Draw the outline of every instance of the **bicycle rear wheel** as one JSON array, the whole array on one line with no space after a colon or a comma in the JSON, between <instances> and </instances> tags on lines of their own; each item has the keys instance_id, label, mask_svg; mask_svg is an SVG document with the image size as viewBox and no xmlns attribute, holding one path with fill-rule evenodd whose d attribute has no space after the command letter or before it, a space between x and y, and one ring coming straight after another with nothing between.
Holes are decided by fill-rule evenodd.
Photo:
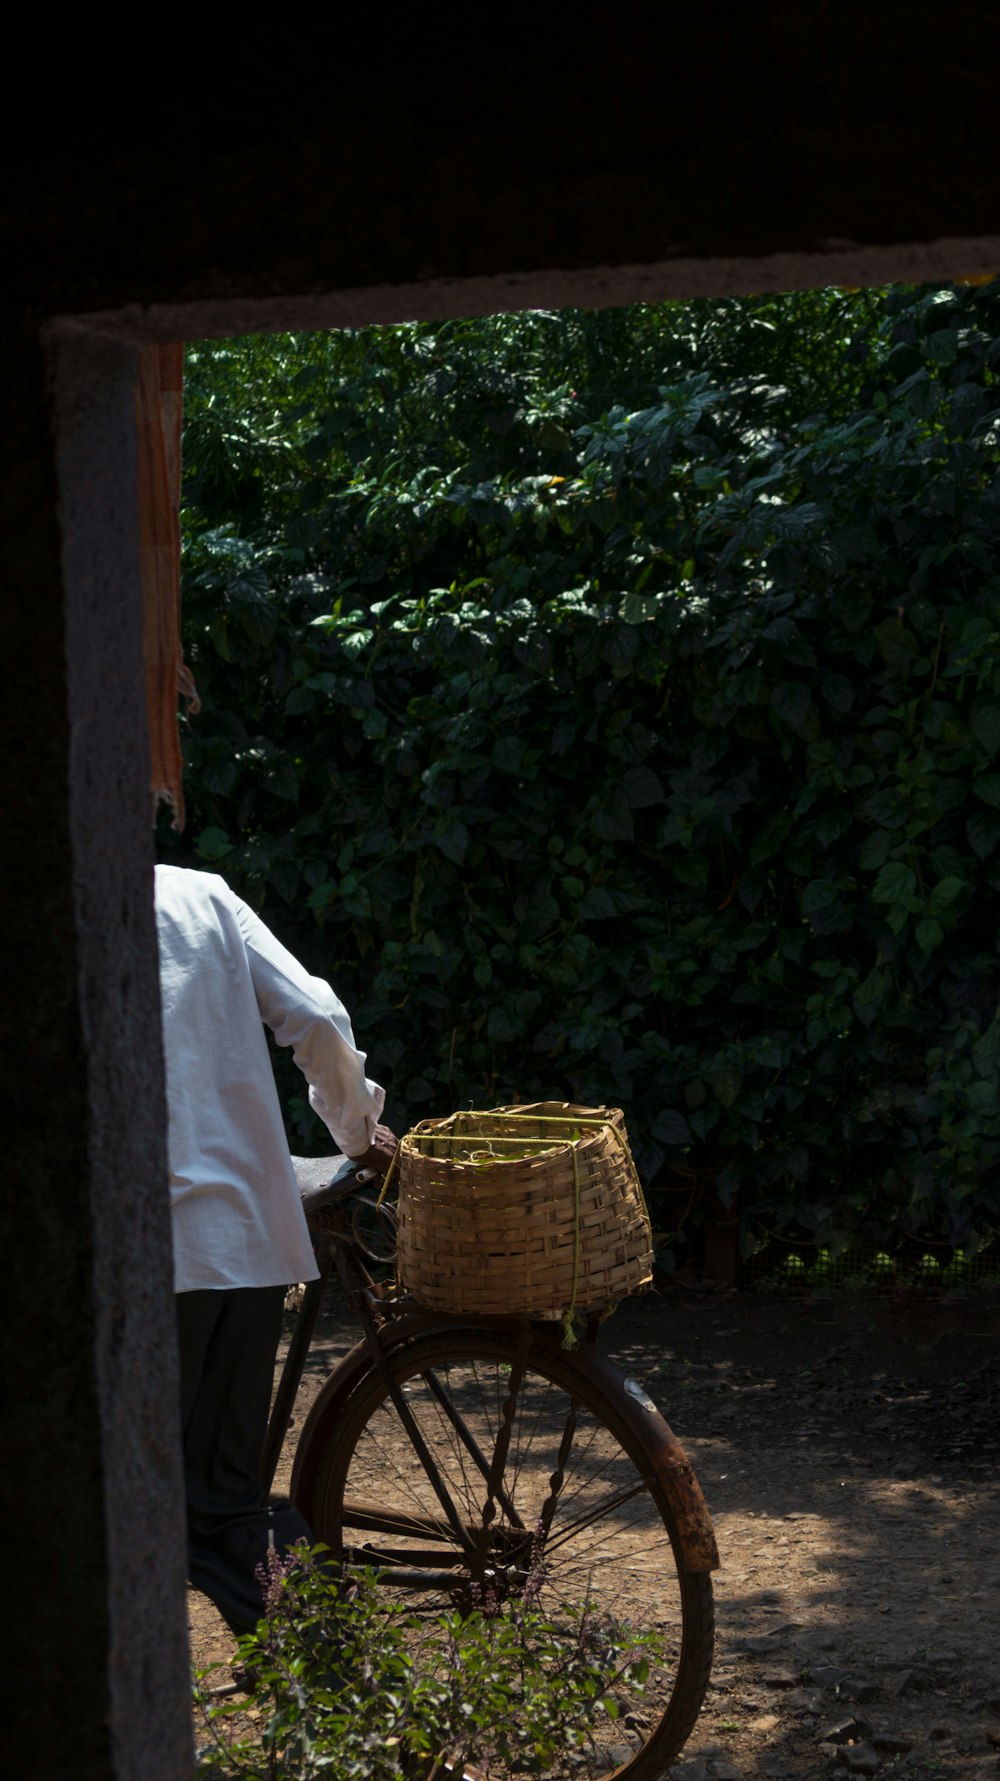
<instances>
[{"instance_id":1,"label":"bicycle rear wheel","mask_svg":"<svg viewBox=\"0 0 1000 1781\"><path fill-rule=\"evenodd\" d=\"M570 1753L558 1772L592 1781L611 1774L646 1781L661 1774L684 1743L697 1717L709 1677L713 1642L712 1590L708 1574L684 1570L673 1511L640 1440L612 1396L569 1354L533 1344L524 1363L514 1331L431 1332L388 1352L393 1390L374 1368L361 1377L329 1432L314 1471L310 1501L300 1503L318 1538L351 1563L379 1567L386 1587L417 1611L476 1605L485 1592L501 1600L522 1591L541 1552L540 1609L571 1636L574 1610L589 1602L595 1610L657 1637L657 1653L644 1691L623 1680L611 1690L619 1716L595 1709L589 1748Z\"/></svg>"}]
</instances>

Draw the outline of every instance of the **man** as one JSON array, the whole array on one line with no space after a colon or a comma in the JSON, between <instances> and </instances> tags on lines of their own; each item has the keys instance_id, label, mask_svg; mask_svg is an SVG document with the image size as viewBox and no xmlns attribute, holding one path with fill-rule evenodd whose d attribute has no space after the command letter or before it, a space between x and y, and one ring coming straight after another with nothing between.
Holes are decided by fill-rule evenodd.
<instances>
[{"instance_id":1,"label":"man","mask_svg":"<svg viewBox=\"0 0 1000 1781\"><path fill-rule=\"evenodd\" d=\"M397 1140L379 1121L384 1091L367 1078L346 1011L328 984L309 975L219 876L160 865L156 869L156 905L166 1074L175 1283L181 1366L181 1403L191 1582L214 1601L235 1633L252 1630L264 1609L255 1570L271 1544L281 1551L310 1531L292 1505L270 1505L258 1477L287 1285L315 1278L317 1271L287 1145L262 1021L288 1047L309 1083L309 1100L342 1152L382 1175L390 1163Z\"/></svg>"}]
</instances>

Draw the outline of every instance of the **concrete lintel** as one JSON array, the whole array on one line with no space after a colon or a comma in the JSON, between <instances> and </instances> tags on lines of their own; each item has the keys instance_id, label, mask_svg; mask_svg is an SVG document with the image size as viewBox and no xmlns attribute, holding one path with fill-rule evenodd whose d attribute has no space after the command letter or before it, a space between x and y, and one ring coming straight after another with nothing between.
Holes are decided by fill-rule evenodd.
<instances>
[{"instance_id":1,"label":"concrete lintel","mask_svg":"<svg viewBox=\"0 0 1000 1781\"><path fill-rule=\"evenodd\" d=\"M193 294L185 301L130 305L60 319L60 326L102 333L136 344L172 339L221 338L254 333L319 330L419 320L441 320L524 309L597 308L629 304L838 286L876 288L895 282L930 282L1000 274L1000 234L886 244L831 241L814 250L794 250L757 257L669 258L659 262L499 273L463 279L435 279L308 293Z\"/></svg>"}]
</instances>

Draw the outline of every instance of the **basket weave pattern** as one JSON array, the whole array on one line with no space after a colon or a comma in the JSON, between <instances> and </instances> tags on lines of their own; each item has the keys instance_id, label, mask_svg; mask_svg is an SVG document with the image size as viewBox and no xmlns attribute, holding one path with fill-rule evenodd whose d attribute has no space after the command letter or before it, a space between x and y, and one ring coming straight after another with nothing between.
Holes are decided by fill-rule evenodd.
<instances>
[{"instance_id":1,"label":"basket weave pattern","mask_svg":"<svg viewBox=\"0 0 1000 1781\"><path fill-rule=\"evenodd\" d=\"M564 1103L538 1103L531 1106L462 1113L420 1123L403 1139L399 1155L399 1220L397 1266L401 1285L432 1310L562 1318L567 1312L602 1309L651 1282L652 1246L649 1220L619 1109L587 1109Z\"/></svg>"}]
</instances>

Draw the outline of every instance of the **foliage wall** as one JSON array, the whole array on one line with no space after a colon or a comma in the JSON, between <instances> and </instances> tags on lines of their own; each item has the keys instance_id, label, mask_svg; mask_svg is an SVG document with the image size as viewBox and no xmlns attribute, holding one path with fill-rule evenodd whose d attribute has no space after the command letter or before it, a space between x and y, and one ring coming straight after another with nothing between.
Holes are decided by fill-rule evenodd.
<instances>
[{"instance_id":1,"label":"foliage wall","mask_svg":"<svg viewBox=\"0 0 1000 1781\"><path fill-rule=\"evenodd\" d=\"M872 1234L933 1228L974 1246L1000 1215L998 891L1000 887L1000 281L988 285L762 298L204 344L188 352L185 531L187 648L205 704L187 734L188 833L162 833L162 855L222 871L298 954L338 986L399 1122L467 1104L553 1096L622 1104L662 1224L674 1223L706 1182L742 1207L747 1242L773 1226L843 1239L863 1220ZM283 1081L294 1145L314 1142L293 1069Z\"/></svg>"}]
</instances>

